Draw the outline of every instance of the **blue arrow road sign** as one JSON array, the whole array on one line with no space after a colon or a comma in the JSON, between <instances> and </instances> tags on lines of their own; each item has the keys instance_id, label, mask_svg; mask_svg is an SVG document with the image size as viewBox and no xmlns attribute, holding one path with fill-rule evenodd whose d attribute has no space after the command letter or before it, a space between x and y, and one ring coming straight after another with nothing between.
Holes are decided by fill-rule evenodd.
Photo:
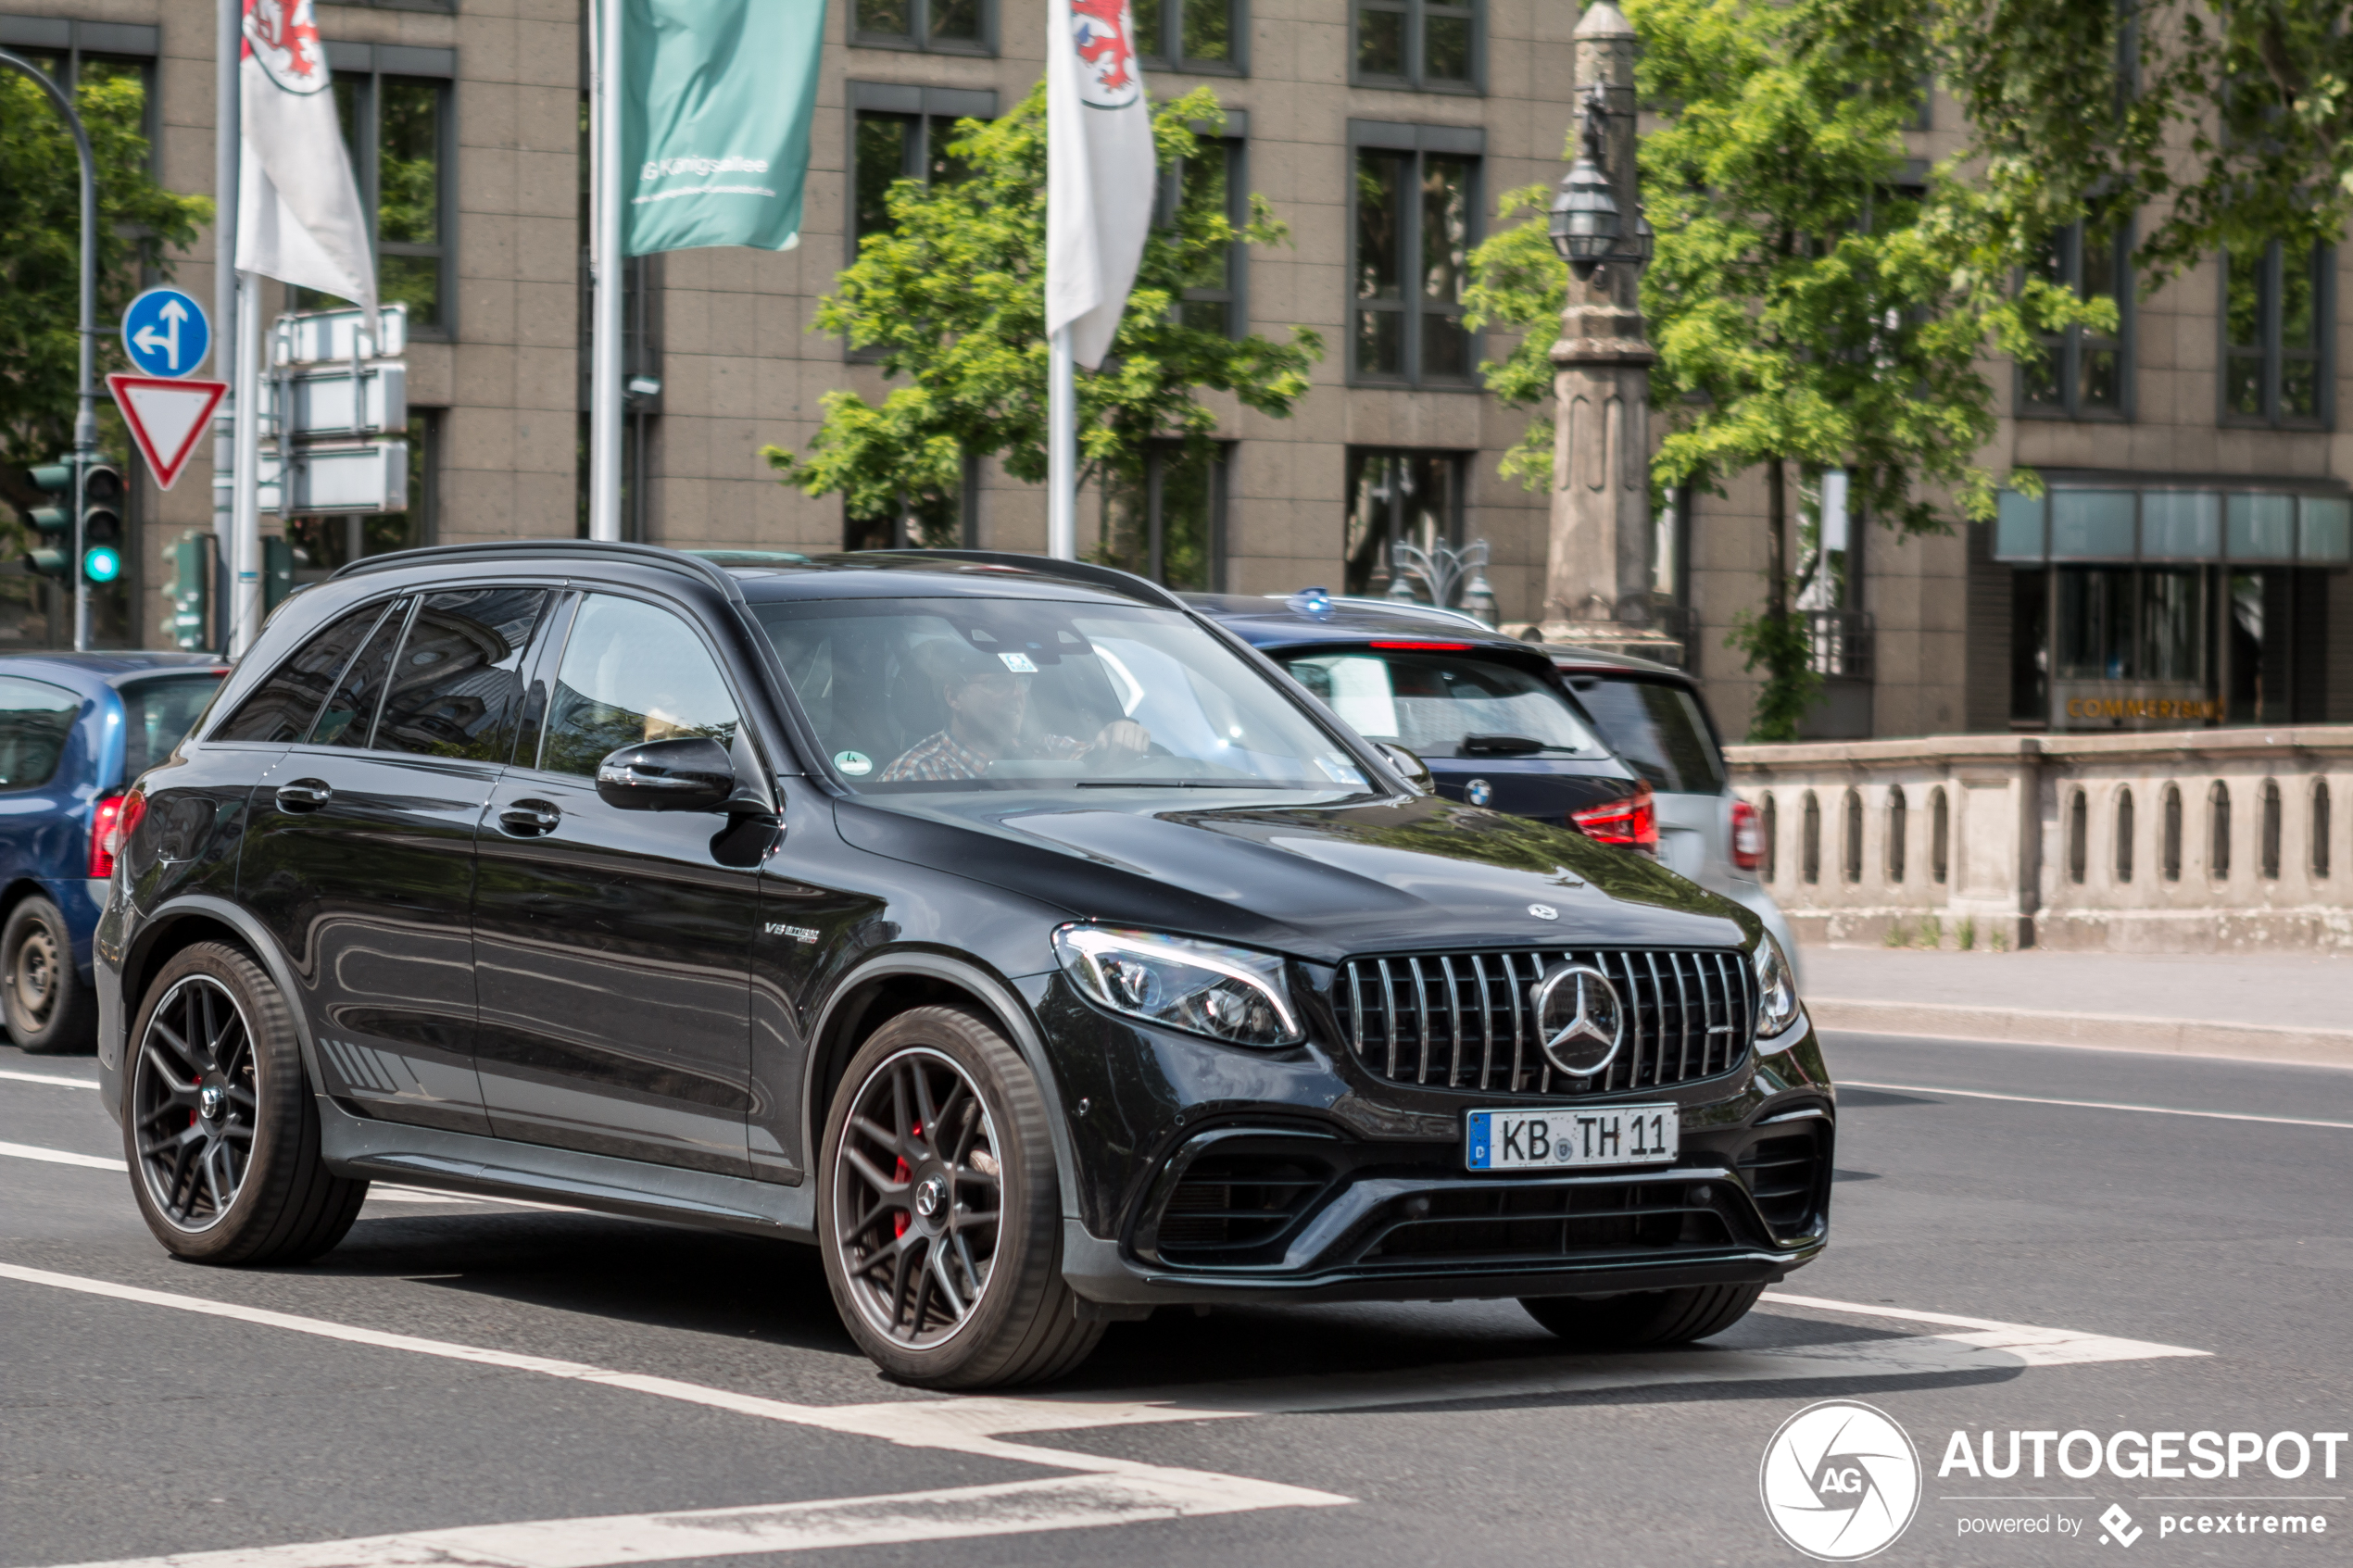
<instances>
[{"instance_id":1,"label":"blue arrow road sign","mask_svg":"<svg viewBox=\"0 0 2353 1568\"><path fill-rule=\"evenodd\" d=\"M189 295L170 287L157 287L139 295L123 313L121 331L126 351L140 373L154 377L179 378L192 374L205 359L209 345L209 325L202 307Z\"/></svg>"}]
</instances>

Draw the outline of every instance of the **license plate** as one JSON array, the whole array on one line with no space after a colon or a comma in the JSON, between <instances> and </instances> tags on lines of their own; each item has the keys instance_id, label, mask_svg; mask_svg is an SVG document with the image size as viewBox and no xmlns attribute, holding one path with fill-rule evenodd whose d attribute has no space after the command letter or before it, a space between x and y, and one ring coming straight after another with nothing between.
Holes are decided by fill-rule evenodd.
<instances>
[{"instance_id":1,"label":"license plate","mask_svg":"<svg viewBox=\"0 0 2353 1568\"><path fill-rule=\"evenodd\" d=\"M1641 1105L1589 1109L1485 1110L1469 1111L1465 1160L1470 1170L1534 1170L1672 1162L1679 1151L1679 1110L1672 1105Z\"/></svg>"}]
</instances>

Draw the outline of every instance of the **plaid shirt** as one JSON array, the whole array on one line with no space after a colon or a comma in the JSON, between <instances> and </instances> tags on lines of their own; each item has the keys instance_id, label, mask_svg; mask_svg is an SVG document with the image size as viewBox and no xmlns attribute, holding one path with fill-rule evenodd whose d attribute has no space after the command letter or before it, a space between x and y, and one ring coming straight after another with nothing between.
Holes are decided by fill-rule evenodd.
<instances>
[{"instance_id":1,"label":"plaid shirt","mask_svg":"<svg viewBox=\"0 0 2353 1568\"><path fill-rule=\"evenodd\" d=\"M948 781L984 777L991 760L957 741L950 732L942 730L917 743L885 770L878 782ZM1082 743L1059 734L1045 736L1041 752L1048 758L1065 760L1076 758L1088 748Z\"/></svg>"}]
</instances>

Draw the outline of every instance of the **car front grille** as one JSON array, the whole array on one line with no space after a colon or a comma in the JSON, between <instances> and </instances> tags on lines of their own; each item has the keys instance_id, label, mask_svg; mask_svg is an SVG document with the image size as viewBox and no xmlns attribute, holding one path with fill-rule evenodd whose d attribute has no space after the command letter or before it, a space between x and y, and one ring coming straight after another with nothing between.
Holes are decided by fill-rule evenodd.
<instances>
[{"instance_id":1,"label":"car front grille","mask_svg":"<svg viewBox=\"0 0 2353 1568\"><path fill-rule=\"evenodd\" d=\"M1401 1201L1383 1216L1378 1238L1359 1259L1369 1265L1442 1261L1457 1263L1517 1264L1633 1250L1704 1249L1732 1245L1733 1237L1705 1185L1663 1182L1569 1187L1537 1185L1441 1191Z\"/></svg>"},{"instance_id":2,"label":"car front grille","mask_svg":"<svg viewBox=\"0 0 2353 1568\"><path fill-rule=\"evenodd\" d=\"M1505 1094L1578 1095L1656 1087L1714 1077L1739 1065L1750 1046L1755 1016L1754 981L1749 966L1736 951L1580 950L1428 954L1352 960L1343 966L1333 997L1351 1050L1364 1068L1393 1083ZM1558 1072L1541 1050L1532 997L1545 972L1561 962L1591 964L1610 978L1626 1010L1627 1034L1617 1053L1601 1073L1582 1079Z\"/></svg>"}]
</instances>

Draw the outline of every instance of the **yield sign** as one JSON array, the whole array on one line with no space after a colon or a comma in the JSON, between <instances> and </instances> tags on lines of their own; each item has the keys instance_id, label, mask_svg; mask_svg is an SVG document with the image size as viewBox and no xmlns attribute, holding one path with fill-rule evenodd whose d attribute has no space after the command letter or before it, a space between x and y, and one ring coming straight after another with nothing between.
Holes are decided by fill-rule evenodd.
<instances>
[{"instance_id":1,"label":"yield sign","mask_svg":"<svg viewBox=\"0 0 2353 1568\"><path fill-rule=\"evenodd\" d=\"M132 435L162 490L171 488L198 443L214 410L229 388L227 383L112 373L106 378Z\"/></svg>"}]
</instances>

